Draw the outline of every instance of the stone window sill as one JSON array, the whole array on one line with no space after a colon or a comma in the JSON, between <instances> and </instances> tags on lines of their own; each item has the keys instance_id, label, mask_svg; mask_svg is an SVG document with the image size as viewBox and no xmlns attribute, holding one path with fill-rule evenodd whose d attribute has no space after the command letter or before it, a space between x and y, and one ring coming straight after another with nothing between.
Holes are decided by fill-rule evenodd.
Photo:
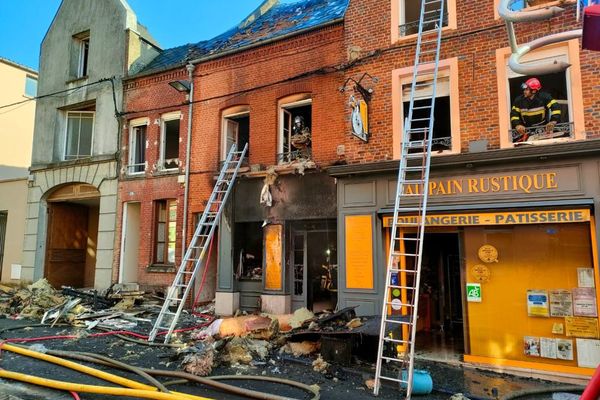
<instances>
[{"instance_id":1,"label":"stone window sill","mask_svg":"<svg viewBox=\"0 0 600 400\"><path fill-rule=\"evenodd\" d=\"M174 264L152 264L147 267L147 272L150 273L175 273L176 269Z\"/></svg>"}]
</instances>

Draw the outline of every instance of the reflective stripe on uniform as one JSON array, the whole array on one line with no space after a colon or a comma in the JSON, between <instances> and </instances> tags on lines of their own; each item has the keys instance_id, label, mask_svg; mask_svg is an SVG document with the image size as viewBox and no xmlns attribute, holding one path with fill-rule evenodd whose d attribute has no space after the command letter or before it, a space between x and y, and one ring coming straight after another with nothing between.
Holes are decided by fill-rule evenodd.
<instances>
[{"instance_id":1,"label":"reflective stripe on uniform","mask_svg":"<svg viewBox=\"0 0 600 400\"><path fill-rule=\"evenodd\" d=\"M516 120L520 120L520 118L515 116L516 117L512 117L511 120L511 121Z\"/></svg>"},{"instance_id":2,"label":"reflective stripe on uniform","mask_svg":"<svg viewBox=\"0 0 600 400\"><path fill-rule=\"evenodd\" d=\"M521 112L521 109L515 106L514 107L513 105L512 110L518 111L516 112Z\"/></svg>"},{"instance_id":3,"label":"reflective stripe on uniform","mask_svg":"<svg viewBox=\"0 0 600 400\"><path fill-rule=\"evenodd\" d=\"M561 114L561 110L554 110L556 111L552 111L551 114L552 115L559 115Z\"/></svg>"},{"instance_id":4,"label":"reflective stripe on uniform","mask_svg":"<svg viewBox=\"0 0 600 400\"><path fill-rule=\"evenodd\" d=\"M531 116L544 115L545 113L545 109L540 109L542 110L533 111L529 111L527 112L523 111L520 113L524 116Z\"/></svg>"},{"instance_id":5,"label":"reflective stripe on uniform","mask_svg":"<svg viewBox=\"0 0 600 400\"><path fill-rule=\"evenodd\" d=\"M553 99L554 100L552 100L545 106L548 108L550 108L552 105L557 103L557 101Z\"/></svg>"}]
</instances>

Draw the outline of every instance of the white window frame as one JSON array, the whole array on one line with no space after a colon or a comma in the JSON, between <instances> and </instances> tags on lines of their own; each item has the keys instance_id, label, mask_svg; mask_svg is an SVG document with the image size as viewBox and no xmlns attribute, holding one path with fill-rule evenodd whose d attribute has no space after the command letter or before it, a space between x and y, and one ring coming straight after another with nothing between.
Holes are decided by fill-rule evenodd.
<instances>
[{"instance_id":1,"label":"white window frame","mask_svg":"<svg viewBox=\"0 0 600 400\"><path fill-rule=\"evenodd\" d=\"M132 171L130 168L134 163L134 157L133 150L135 147L134 139L135 139L134 133L134 129L141 126L146 126L146 141L144 145L144 149L147 150L148 146L148 136L149 118L143 118L141 119L131 120L129 123L129 141L128 162L126 171L128 175L143 175L147 169L148 163L147 159L148 158L144 157L144 170L137 172Z\"/></svg>"},{"instance_id":2,"label":"white window frame","mask_svg":"<svg viewBox=\"0 0 600 400\"><path fill-rule=\"evenodd\" d=\"M175 171L179 169L179 167L171 168L165 168L165 150L166 134L165 123L174 120L182 120L182 115L180 111L170 113L161 115L160 122L161 127L160 142L160 155L158 165L158 169L161 171ZM179 143L181 142L181 122L180 124ZM177 159L179 165L179 156Z\"/></svg>"},{"instance_id":3,"label":"white window frame","mask_svg":"<svg viewBox=\"0 0 600 400\"><path fill-rule=\"evenodd\" d=\"M227 142L227 122L232 119L246 116L250 116L250 110L246 110L244 111L236 112L227 114L223 114L222 118L221 137L221 161L225 160L227 156L229 149ZM239 138L239 126L235 141L237 142Z\"/></svg>"},{"instance_id":4,"label":"white window frame","mask_svg":"<svg viewBox=\"0 0 600 400\"><path fill-rule=\"evenodd\" d=\"M79 54L78 61L77 78L81 78L87 76L89 72L89 58L90 40L90 36L88 35L78 39L79 50L78 48ZM84 64L87 67L84 74ZM85 48L87 42L87 53Z\"/></svg>"},{"instance_id":5,"label":"white window frame","mask_svg":"<svg viewBox=\"0 0 600 400\"><path fill-rule=\"evenodd\" d=\"M284 153L284 115L286 111L289 112L288 109L311 105L311 115L312 113L312 105L313 101L312 97L301 100L282 103L279 106L279 127L278 142L278 146L277 155ZM312 134L313 130L312 121L310 129ZM289 138L287 142L290 142ZM310 118L313 120L315 118Z\"/></svg>"},{"instance_id":6,"label":"white window frame","mask_svg":"<svg viewBox=\"0 0 600 400\"><path fill-rule=\"evenodd\" d=\"M408 35L400 35L399 31L401 26L408 24L406 23L416 22L414 21L406 21L406 12L405 10L407 1L415 1L413 0L396 0L398 5L398 25L396 28L398 31L398 37L401 38L412 37L417 34L413 33ZM446 2L444 9L444 12L447 16L446 25L442 26L442 29L448 29L451 23L450 20L450 4L448 0L445 0Z\"/></svg>"},{"instance_id":7,"label":"white window frame","mask_svg":"<svg viewBox=\"0 0 600 400\"><path fill-rule=\"evenodd\" d=\"M79 159L84 158L93 157L94 144L95 124L95 117L96 111L86 111L70 110L72 111L67 111L65 121L65 130L63 152L63 160L66 161ZM78 154L77 157L67 158L68 133L69 121L69 115L74 113L83 114L92 114L92 130L90 142L90 154L82 156Z\"/></svg>"}]
</instances>

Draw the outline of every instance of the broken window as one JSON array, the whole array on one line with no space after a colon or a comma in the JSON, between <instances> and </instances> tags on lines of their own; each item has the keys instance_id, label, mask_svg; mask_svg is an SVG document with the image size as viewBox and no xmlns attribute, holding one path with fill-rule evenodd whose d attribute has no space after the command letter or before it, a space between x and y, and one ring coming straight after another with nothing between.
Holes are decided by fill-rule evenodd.
<instances>
[{"instance_id":1,"label":"broken window","mask_svg":"<svg viewBox=\"0 0 600 400\"><path fill-rule=\"evenodd\" d=\"M167 116L163 116L161 135L161 151L159 163L159 169L177 169L179 165L179 152L180 130L180 116L178 112L176 115Z\"/></svg>"},{"instance_id":2,"label":"broken window","mask_svg":"<svg viewBox=\"0 0 600 400\"><path fill-rule=\"evenodd\" d=\"M399 34L401 37L416 34L418 33L421 8L421 0L414 1L410 0L399 0ZM424 20L423 31L435 29L438 22L437 17L439 17L439 9L442 3L437 1L426 4L425 9L427 13ZM443 27L448 26L448 5L447 0L444 0L444 12Z\"/></svg>"},{"instance_id":3,"label":"broken window","mask_svg":"<svg viewBox=\"0 0 600 400\"><path fill-rule=\"evenodd\" d=\"M6 234L7 222L7 213L6 211L2 211L1 213L0 211L0 266L4 265L3 264L3 260L5 243Z\"/></svg>"},{"instance_id":4,"label":"broken window","mask_svg":"<svg viewBox=\"0 0 600 400\"><path fill-rule=\"evenodd\" d=\"M559 105L548 109L548 102L544 102L544 111L542 117L543 121L535 126L527 126L527 122L522 125L527 127L525 134L514 129L510 129L510 134L509 138L511 143L533 142L531 141L574 137L574 129L572 117L572 100L570 94L570 82L566 71L550 74L531 76L525 76L515 73L507 66L508 83L509 109L507 115L510 120L510 111L513 107L517 98L523 94L522 84L531 78L537 78L541 84L541 88L540 93L545 92ZM568 62L568 57L564 55L562 56L546 58L545 63L550 59L559 61ZM546 125L551 119L552 114L561 116L552 119L557 123L553 128L549 129ZM522 117L524 111L517 107L519 113L519 117ZM543 60L537 59L536 61L544 62ZM513 112L513 117L517 117Z\"/></svg>"},{"instance_id":5,"label":"broken window","mask_svg":"<svg viewBox=\"0 0 600 400\"><path fill-rule=\"evenodd\" d=\"M146 138L147 124L141 125L132 125L130 132L129 155L128 170L126 171L130 174L142 173L145 171L146 153L145 151L146 147Z\"/></svg>"},{"instance_id":6,"label":"broken window","mask_svg":"<svg viewBox=\"0 0 600 400\"><path fill-rule=\"evenodd\" d=\"M450 83L450 76L438 76L435 100L433 134L432 151L438 151L451 150L452 146L451 118ZM418 82L419 87L415 91L414 103L411 129L420 129L428 128L429 124L431 101L433 90L433 79L429 78ZM411 88L411 83L402 85L403 121L408 117ZM412 135L411 140L423 140L423 134L416 133Z\"/></svg>"},{"instance_id":7,"label":"broken window","mask_svg":"<svg viewBox=\"0 0 600 400\"><path fill-rule=\"evenodd\" d=\"M223 120L223 144L221 154L221 160L225 159L232 145L236 142L239 152L243 149L245 145L249 143L249 128L250 116L248 111L234 114L224 115Z\"/></svg>"},{"instance_id":8,"label":"broken window","mask_svg":"<svg viewBox=\"0 0 600 400\"><path fill-rule=\"evenodd\" d=\"M155 202L156 219L155 240L155 253L154 262L158 264L175 264L176 238L177 202L172 199L170 200L160 200Z\"/></svg>"},{"instance_id":9,"label":"broken window","mask_svg":"<svg viewBox=\"0 0 600 400\"><path fill-rule=\"evenodd\" d=\"M300 160L307 160L311 159L312 145L312 100L308 98L303 100L286 104L281 107L280 122L280 152L278 155L278 163L287 163Z\"/></svg>"},{"instance_id":10,"label":"broken window","mask_svg":"<svg viewBox=\"0 0 600 400\"><path fill-rule=\"evenodd\" d=\"M236 223L234 229L234 252L233 263L236 279L241 280L262 280L263 270L263 234L262 223L258 222L250 222L246 223Z\"/></svg>"},{"instance_id":11,"label":"broken window","mask_svg":"<svg viewBox=\"0 0 600 400\"><path fill-rule=\"evenodd\" d=\"M69 160L90 157L92 153L93 132L95 112L93 111L69 111L67 114L67 126L65 152L64 160Z\"/></svg>"}]
</instances>

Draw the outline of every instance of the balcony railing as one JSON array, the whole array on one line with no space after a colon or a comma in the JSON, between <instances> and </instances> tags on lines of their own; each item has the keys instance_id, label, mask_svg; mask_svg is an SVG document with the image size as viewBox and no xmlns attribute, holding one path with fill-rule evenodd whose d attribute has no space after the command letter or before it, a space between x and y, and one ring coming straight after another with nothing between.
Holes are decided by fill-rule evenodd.
<instances>
[{"instance_id":1,"label":"balcony railing","mask_svg":"<svg viewBox=\"0 0 600 400\"><path fill-rule=\"evenodd\" d=\"M412 21L399 26L399 33L401 37L416 34L418 33L418 31L420 20L415 20L417 21ZM424 32L435 28L437 21L432 21L424 22L423 30ZM443 26L448 26L448 13L444 13Z\"/></svg>"},{"instance_id":2,"label":"balcony railing","mask_svg":"<svg viewBox=\"0 0 600 400\"><path fill-rule=\"evenodd\" d=\"M511 142L516 144L521 143L532 143L545 140L562 138L573 139L574 137L574 126L573 122L557 123L551 132L545 125L527 128L524 134L519 133L516 129L510 129L509 132Z\"/></svg>"},{"instance_id":3,"label":"balcony railing","mask_svg":"<svg viewBox=\"0 0 600 400\"><path fill-rule=\"evenodd\" d=\"M308 161L312 159L312 152L310 148L305 148L307 149L297 150L291 151L277 154L277 163L282 164L295 162Z\"/></svg>"}]
</instances>

